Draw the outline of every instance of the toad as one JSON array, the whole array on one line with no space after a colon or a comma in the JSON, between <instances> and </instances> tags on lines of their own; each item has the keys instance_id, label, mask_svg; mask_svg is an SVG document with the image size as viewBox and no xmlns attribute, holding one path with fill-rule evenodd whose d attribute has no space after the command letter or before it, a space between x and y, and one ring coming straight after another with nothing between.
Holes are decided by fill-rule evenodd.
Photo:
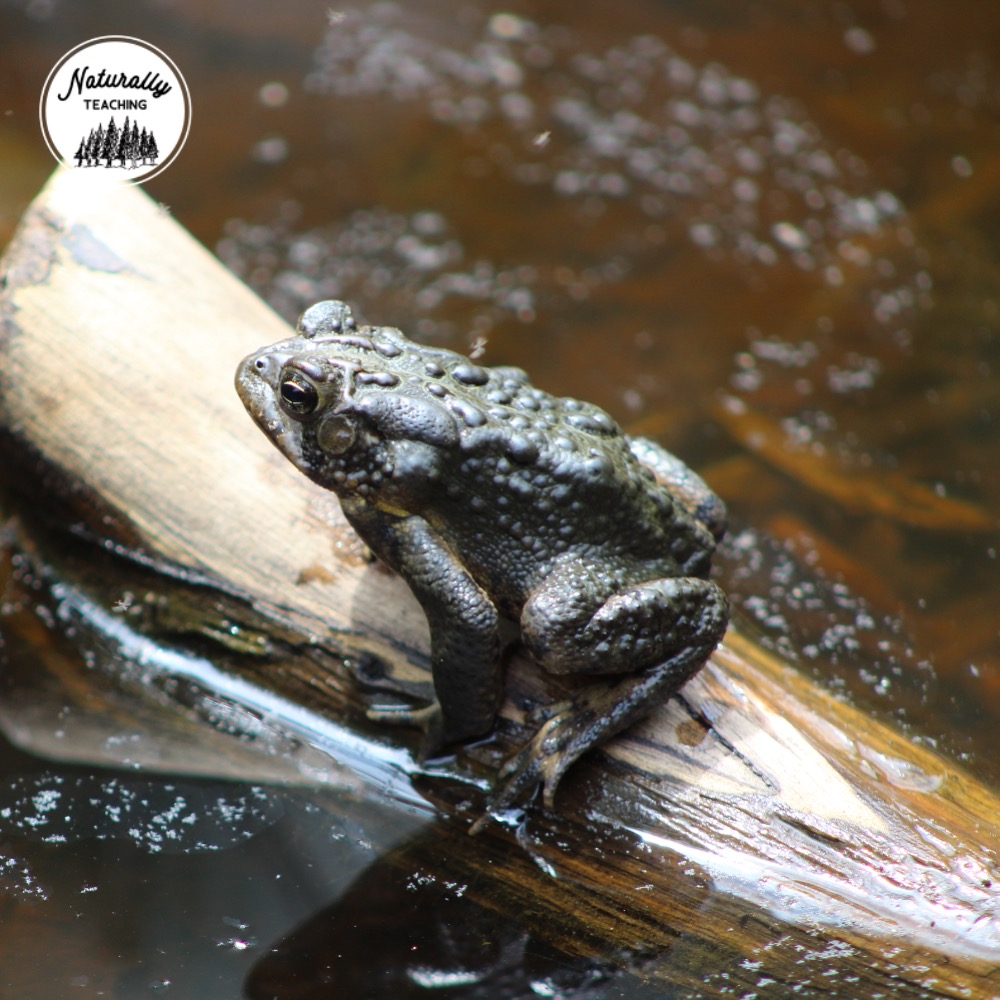
<instances>
[{"instance_id":1,"label":"toad","mask_svg":"<svg viewBox=\"0 0 1000 1000\"><path fill-rule=\"evenodd\" d=\"M376 556L404 578L427 615L435 700L425 707L372 709L372 718L421 726L426 753L491 731L502 699L501 619L517 623L524 648L545 672L586 676L576 695L528 716L536 733L501 769L490 812L507 808L541 786L548 807L561 777L573 762L664 703L703 665L726 631L729 605L723 591L709 577L711 557L725 526L725 505L685 463L651 441L626 435L610 416L595 405L542 392L516 367L484 367L452 351L414 343L393 327L357 326L347 305L332 300L312 306L301 318L296 337L263 348L240 363L236 390L255 422L300 471L338 496L348 520Z\"/></svg>"}]
</instances>

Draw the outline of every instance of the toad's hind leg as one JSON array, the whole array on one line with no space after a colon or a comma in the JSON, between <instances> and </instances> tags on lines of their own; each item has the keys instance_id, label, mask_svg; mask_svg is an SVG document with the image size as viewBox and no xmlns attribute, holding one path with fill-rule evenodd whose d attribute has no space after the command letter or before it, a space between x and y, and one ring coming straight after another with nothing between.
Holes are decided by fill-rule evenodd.
<instances>
[{"instance_id":1,"label":"toad's hind leg","mask_svg":"<svg viewBox=\"0 0 1000 1000\"><path fill-rule=\"evenodd\" d=\"M679 617L687 619L683 627L673 630L661 622L662 635L673 636L674 648L662 650L663 660L613 682L593 684L570 700L551 707L544 722L527 745L505 763L500 773L500 783L489 806L490 812L507 807L542 783L544 804L551 807L555 790L563 774L584 752L603 743L662 705L702 666L722 638L728 622L728 602L722 590L713 582L694 578L683 578L646 584L625 595L616 595L608 604L642 594L662 600L666 589L674 591L673 601L681 610Z\"/></svg>"}]
</instances>

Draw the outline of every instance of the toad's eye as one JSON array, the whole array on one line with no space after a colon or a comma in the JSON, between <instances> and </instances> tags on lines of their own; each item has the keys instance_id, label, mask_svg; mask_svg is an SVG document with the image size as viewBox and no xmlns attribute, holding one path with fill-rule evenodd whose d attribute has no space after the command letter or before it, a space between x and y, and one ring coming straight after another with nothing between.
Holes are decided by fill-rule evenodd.
<instances>
[{"instance_id":1,"label":"toad's eye","mask_svg":"<svg viewBox=\"0 0 1000 1000\"><path fill-rule=\"evenodd\" d=\"M303 417L312 414L316 409L319 403L319 394L315 386L302 375L292 371L287 371L282 374L279 390L282 408L293 417Z\"/></svg>"}]
</instances>

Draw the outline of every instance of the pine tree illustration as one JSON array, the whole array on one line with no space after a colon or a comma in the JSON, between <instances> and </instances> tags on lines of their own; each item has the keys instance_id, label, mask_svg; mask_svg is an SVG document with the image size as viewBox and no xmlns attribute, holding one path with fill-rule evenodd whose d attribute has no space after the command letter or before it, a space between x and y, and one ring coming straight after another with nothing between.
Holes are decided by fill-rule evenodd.
<instances>
[{"instance_id":1,"label":"pine tree illustration","mask_svg":"<svg viewBox=\"0 0 1000 1000\"><path fill-rule=\"evenodd\" d=\"M141 133L137 121L132 121L127 117L121 131L116 125L112 116L106 129L99 123L96 130L92 128L87 138L81 138L75 158L78 166L98 166L103 159L105 168L112 168L115 164L136 169L140 162L144 165L157 163L159 152L153 132L143 127Z\"/></svg>"},{"instance_id":2,"label":"pine tree illustration","mask_svg":"<svg viewBox=\"0 0 1000 1000\"><path fill-rule=\"evenodd\" d=\"M91 135L91 139L88 143L88 155L89 165L94 166L98 165L98 160L100 156L105 136L103 127L99 124L96 132L92 130Z\"/></svg>"},{"instance_id":3,"label":"pine tree illustration","mask_svg":"<svg viewBox=\"0 0 1000 1000\"><path fill-rule=\"evenodd\" d=\"M137 165L137 161L141 155L139 133L137 123L133 121L129 144L129 155L131 162L131 167L134 169Z\"/></svg>"},{"instance_id":4,"label":"pine tree illustration","mask_svg":"<svg viewBox=\"0 0 1000 1000\"><path fill-rule=\"evenodd\" d=\"M109 123L100 152L100 157L106 160L105 167L110 168L113 160L117 154L119 131L112 117Z\"/></svg>"},{"instance_id":5,"label":"pine tree illustration","mask_svg":"<svg viewBox=\"0 0 1000 1000\"><path fill-rule=\"evenodd\" d=\"M129 118L127 116L118 140L114 158L119 161L121 166L125 167L125 161L129 154L130 131Z\"/></svg>"}]
</instances>

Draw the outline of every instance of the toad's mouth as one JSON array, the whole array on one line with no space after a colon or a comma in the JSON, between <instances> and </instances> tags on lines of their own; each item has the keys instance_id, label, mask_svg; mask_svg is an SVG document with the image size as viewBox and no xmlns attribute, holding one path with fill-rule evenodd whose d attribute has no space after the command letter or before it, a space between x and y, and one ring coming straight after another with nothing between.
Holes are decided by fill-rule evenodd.
<instances>
[{"instance_id":1,"label":"toad's mouth","mask_svg":"<svg viewBox=\"0 0 1000 1000\"><path fill-rule=\"evenodd\" d=\"M273 443L286 453L289 449L289 421L277 405L274 386L267 373L274 365L261 365L262 355L251 355L242 361L238 367L235 379L235 388L248 414Z\"/></svg>"}]
</instances>

